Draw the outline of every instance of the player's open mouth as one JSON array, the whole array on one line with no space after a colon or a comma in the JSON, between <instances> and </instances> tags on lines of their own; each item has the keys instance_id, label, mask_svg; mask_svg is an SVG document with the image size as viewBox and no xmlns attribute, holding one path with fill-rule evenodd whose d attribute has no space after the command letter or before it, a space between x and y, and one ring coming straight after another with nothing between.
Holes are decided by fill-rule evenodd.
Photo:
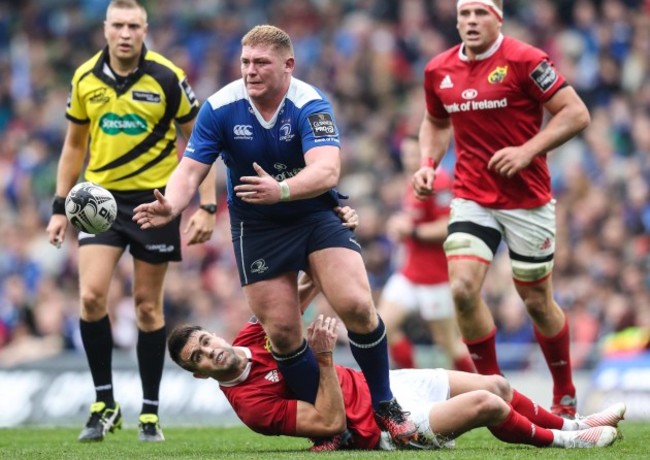
<instances>
[{"instance_id":1,"label":"player's open mouth","mask_svg":"<svg viewBox=\"0 0 650 460\"><path fill-rule=\"evenodd\" d=\"M217 364L221 364L222 360L223 361L225 353L223 351L218 354L217 355L215 359L215 363Z\"/></svg>"}]
</instances>

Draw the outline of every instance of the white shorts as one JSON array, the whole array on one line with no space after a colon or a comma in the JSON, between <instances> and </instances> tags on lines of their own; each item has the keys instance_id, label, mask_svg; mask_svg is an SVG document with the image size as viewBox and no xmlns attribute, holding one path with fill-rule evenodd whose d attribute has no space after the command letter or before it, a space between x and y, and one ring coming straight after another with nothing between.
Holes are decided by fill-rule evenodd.
<instances>
[{"instance_id":1,"label":"white shorts","mask_svg":"<svg viewBox=\"0 0 650 460\"><path fill-rule=\"evenodd\" d=\"M486 208L473 201L460 198L454 198L451 203L451 208L449 224L456 222L471 222L486 227L492 228L500 232L504 241L510 251L522 256L539 258L554 254L556 226L555 215L555 199L545 205L537 208L503 210Z\"/></svg>"},{"instance_id":2,"label":"white shorts","mask_svg":"<svg viewBox=\"0 0 650 460\"><path fill-rule=\"evenodd\" d=\"M453 300L450 288L448 283L425 285L413 283L400 273L394 273L388 280L382 291L382 300L401 305L409 312L419 312L422 318L427 321L453 318L455 314Z\"/></svg>"},{"instance_id":3,"label":"white shorts","mask_svg":"<svg viewBox=\"0 0 650 460\"><path fill-rule=\"evenodd\" d=\"M400 369L389 371L390 386L394 396L404 410L410 412L412 420L418 427L418 438L417 442L426 448L442 448L453 447L454 441L438 435L431 430L429 419L431 408L435 403L447 400L450 396L450 386L447 372L443 369Z\"/></svg>"}]
</instances>

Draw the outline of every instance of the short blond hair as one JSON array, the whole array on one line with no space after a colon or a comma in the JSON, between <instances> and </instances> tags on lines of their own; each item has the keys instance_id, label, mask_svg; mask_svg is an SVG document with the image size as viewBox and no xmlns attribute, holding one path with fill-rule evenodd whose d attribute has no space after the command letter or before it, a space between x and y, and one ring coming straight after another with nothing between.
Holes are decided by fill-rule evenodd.
<instances>
[{"instance_id":1,"label":"short blond hair","mask_svg":"<svg viewBox=\"0 0 650 460\"><path fill-rule=\"evenodd\" d=\"M272 46L276 49L282 51L286 51L291 57L294 54L292 42L288 34L283 30L277 27L270 25L257 25L247 32L241 40L241 45L254 47L259 45Z\"/></svg>"},{"instance_id":2,"label":"short blond hair","mask_svg":"<svg viewBox=\"0 0 650 460\"><path fill-rule=\"evenodd\" d=\"M107 16L109 10L113 8L128 9L139 9L142 11L145 24L147 21L147 14L146 10L143 5L136 0L111 0L107 8Z\"/></svg>"}]
</instances>

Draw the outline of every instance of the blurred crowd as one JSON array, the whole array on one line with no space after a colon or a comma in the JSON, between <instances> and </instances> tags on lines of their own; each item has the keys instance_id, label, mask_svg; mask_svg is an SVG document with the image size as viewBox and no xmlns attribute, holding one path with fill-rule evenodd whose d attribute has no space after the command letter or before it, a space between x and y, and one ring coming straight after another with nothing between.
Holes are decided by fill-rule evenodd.
<instances>
[{"instance_id":1,"label":"blurred crowd","mask_svg":"<svg viewBox=\"0 0 650 460\"><path fill-rule=\"evenodd\" d=\"M569 315L573 341L575 368L592 366L605 338L627 331L650 331L650 0L505 0L504 32L544 49L590 107L593 122L585 132L549 155L557 206L558 229L554 279L556 298ZM333 101L342 138L343 176L339 187L362 217L358 235L375 295L379 294L400 255L383 228L388 215L399 208L404 179L397 149L403 136L417 132L424 110L422 79L424 66L431 57L458 42L454 0L145 0L149 15L148 48L161 52L185 70L200 101L239 76L240 37L253 25L267 22L284 28L293 38L297 61L295 76L323 88ZM50 216L59 154L67 122L63 114L73 69L104 46L103 25L107 0L24 0L0 2L0 366L10 366L69 350L81 350L78 335L77 257L75 234L71 229L61 250L48 245L44 228ZM223 163L218 163L220 179L218 224L211 242L197 247L183 246L184 262L171 265L165 288L165 310L168 326L192 320L230 339L250 314L241 293L231 246L225 200ZM507 253L501 250L488 276L485 293L499 325L498 343L523 345L535 342L531 325L513 288ZM116 347L130 350L137 337L131 293L131 265L125 256L111 289L111 314ZM516 346L501 368L521 368L529 365L531 347ZM431 342L417 320L407 323L407 332L419 343ZM453 169L453 149L446 155L442 168ZM642 341L631 348L648 346Z\"/></svg>"}]
</instances>

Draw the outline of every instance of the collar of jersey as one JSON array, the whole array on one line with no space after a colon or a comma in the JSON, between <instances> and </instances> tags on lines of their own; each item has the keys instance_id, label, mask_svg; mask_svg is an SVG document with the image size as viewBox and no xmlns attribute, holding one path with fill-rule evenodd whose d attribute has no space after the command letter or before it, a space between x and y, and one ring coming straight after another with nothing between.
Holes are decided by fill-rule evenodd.
<instances>
[{"instance_id":1,"label":"collar of jersey","mask_svg":"<svg viewBox=\"0 0 650 460\"><path fill-rule=\"evenodd\" d=\"M232 387L246 380L250 373L252 366L252 354L249 348L245 347L234 347L243 351L248 359L247 365L240 375L228 381L218 381L221 386L228 387Z\"/></svg>"},{"instance_id":2,"label":"collar of jersey","mask_svg":"<svg viewBox=\"0 0 650 460\"><path fill-rule=\"evenodd\" d=\"M285 106L288 92L285 95L281 103L280 103L273 116L269 121L266 121L256 107L250 98L247 91L245 89L245 97L248 101L253 112L258 121L265 129L269 129L274 126L277 120L278 116L280 112L283 108ZM291 76L291 82L289 88L293 85L294 80Z\"/></svg>"},{"instance_id":3,"label":"collar of jersey","mask_svg":"<svg viewBox=\"0 0 650 460\"><path fill-rule=\"evenodd\" d=\"M497 39L493 45L486 51L476 56L475 60L482 60L486 59L490 57L498 50L502 43L504 38L503 34L500 33ZM469 62L469 60L464 52L465 48L464 42L459 49L459 59L462 61Z\"/></svg>"},{"instance_id":4,"label":"collar of jersey","mask_svg":"<svg viewBox=\"0 0 650 460\"><path fill-rule=\"evenodd\" d=\"M94 75L108 85L117 89L117 80L113 77L105 72L105 65L110 68L109 61L108 45L103 50L92 71ZM120 94L125 92L141 75L145 69L145 57L148 51L144 43L141 54L138 67L136 71L130 74L127 78L127 82L123 86L122 90L118 91Z\"/></svg>"}]
</instances>

